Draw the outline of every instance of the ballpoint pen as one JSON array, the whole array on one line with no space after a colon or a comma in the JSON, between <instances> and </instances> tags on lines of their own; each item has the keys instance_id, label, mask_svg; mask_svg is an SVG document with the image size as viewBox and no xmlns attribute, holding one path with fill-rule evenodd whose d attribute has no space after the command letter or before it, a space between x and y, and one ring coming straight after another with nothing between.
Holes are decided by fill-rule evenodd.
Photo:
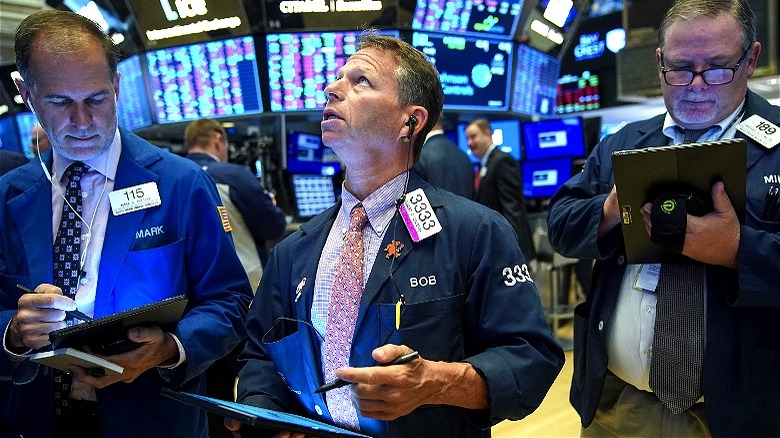
<instances>
[{"instance_id":1,"label":"ballpoint pen","mask_svg":"<svg viewBox=\"0 0 780 438\"><path fill-rule=\"evenodd\" d=\"M379 366L385 366L398 365L405 364L419 357L419 353L417 351L413 351L413 352L400 356L393 360L387 363L379 364ZM315 393L323 393L333 389L341 388L352 383L337 378L337 380L331 383L324 384L315 390Z\"/></svg>"},{"instance_id":2,"label":"ballpoint pen","mask_svg":"<svg viewBox=\"0 0 780 438\"><path fill-rule=\"evenodd\" d=\"M84 322L89 322L93 320L92 318L80 311L76 310L71 311L67 310L65 312L67 317L72 318L78 319ZM34 291L21 284L16 284L16 288L25 293L34 293Z\"/></svg>"}]
</instances>

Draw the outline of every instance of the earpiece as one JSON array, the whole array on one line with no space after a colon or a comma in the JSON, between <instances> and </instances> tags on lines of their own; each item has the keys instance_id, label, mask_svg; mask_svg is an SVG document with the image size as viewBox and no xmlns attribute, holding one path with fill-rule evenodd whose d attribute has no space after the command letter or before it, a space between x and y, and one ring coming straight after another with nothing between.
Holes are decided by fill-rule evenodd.
<instances>
[{"instance_id":1,"label":"earpiece","mask_svg":"<svg viewBox=\"0 0 780 438\"><path fill-rule=\"evenodd\" d=\"M409 119L405 123L405 125L409 127L408 133L407 134L402 140L405 142L409 142L411 141L414 130L415 127L418 122L418 121L415 115L410 115Z\"/></svg>"}]
</instances>

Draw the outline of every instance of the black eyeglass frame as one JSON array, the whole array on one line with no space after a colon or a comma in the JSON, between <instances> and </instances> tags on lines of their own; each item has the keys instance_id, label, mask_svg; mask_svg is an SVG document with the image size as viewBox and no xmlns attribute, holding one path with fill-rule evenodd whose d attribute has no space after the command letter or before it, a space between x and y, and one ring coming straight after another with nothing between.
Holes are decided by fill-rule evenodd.
<instances>
[{"instance_id":1,"label":"black eyeglass frame","mask_svg":"<svg viewBox=\"0 0 780 438\"><path fill-rule=\"evenodd\" d=\"M688 69L668 69L664 67L663 52L661 52L661 73L663 74L664 80L669 86L687 86L692 83L696 76L701 76L704 82L709 85L725 85L731 83L735 76L736 72L739 68L747 55L753 47L755 43L751 43L739 59L734 67L719 67L706 69L700 71ZM732 74L730 79L726 82L712 83L707 80L705 74L714 70L730 70ZM671 84L667 78L667 72L686 72L691 74L691 76L687 83Z\"/></svg>"}]
</instances>

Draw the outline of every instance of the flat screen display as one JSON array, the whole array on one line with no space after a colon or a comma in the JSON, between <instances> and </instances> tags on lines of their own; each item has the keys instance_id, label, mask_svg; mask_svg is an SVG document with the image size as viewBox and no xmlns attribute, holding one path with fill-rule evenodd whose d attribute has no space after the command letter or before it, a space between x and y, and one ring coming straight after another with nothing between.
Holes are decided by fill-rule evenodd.
<instances>
[{"instance_id":1,"label":"flat screen display","mask_svg":"<svg viewBox=\"0 0 780 438\"><path fill-rule=\"evenodd\" d=\"M319 31L331 29L349 29L356 30L371 27L394 26L397 21L397 2L389 0L312 0L300 1L278 0L265 0L263 4L265 9L266 27L267 31L292 30L315 30Z\"/></svg>"},{"instance_id":2,"label":"flat screen display","mask_svg":"<svg viewBox=\"0 0 780 438\"><path fill-rule=\"evenodd\" d=\"M584 157L586 152L583 123L580 116L562 118L523 123L522 128L525 156L525 160L534 160L564 157Z\"/></svg>"},{"instance_id":3,"label":"flat screen display","mask_svg":"<svg viewBox=\"0 0 780 438\"><path fill-rule=\"evenodd\" d=\"M212 40L217 40L249 34L251 29L241 0L200 0L196 1L168 0L127 0L135 23L147 49L155 49Z\"/></svg>"},{"instance_id":4,"label":"flat screen display","mask_svg":"<svg viewBox=\"0 0 780 438\"><path fill-rule=\"evenodd\" d=\"M514 77L511 109L515 112L526 115L551 117L555 114L558 94L558 82L561 64L557 58L544 53L526 45L520 44L517 49L515 73Z\"/></svg>"},{"instance_id":5,"label":"flat screen display","mask_svg":"<svg viewBox=\"0 0 780 438\"><path fill-rule=\"evenodd\" d=\"M511 155L514 159L519 161L521 158L521 144L520 129L521 125L519 120L496 120L490 122L492 130L492 139L497 148ZM457 136L459 148L465 152L473 163L480 163L480 158L474 155L468 146L465 130L469 123L462 123L457 125Z\"/></svg>"},{"instance_id":6,"label":"flat screen display","mask_svg":"<svg viewBox=\"0 0 780 438\"><path fill-rule=\"evenodd\" d=\"M256 54L252 36L200 43L184 46L150 51L146 53L147 64L154 112L158 123L162 124L195 120L206 117L222 117L261 113L263 109L260 93Z\"/></svg>"},{"instance_id":7,"label":"flat screen display","mask_svg":"<svg viewBox=\"0 0 780 438\"><path fill-rule=\"evenodd\" d=\"M502 37L508 39L513 36L520 17L524 0L482 0L462 1L440 0L417 0L412 23L412 29L419 30L444 32L462 35Z\"/></svg>"},{"instance_id":8,"label":"flat screen display","mask_svg":"<svg viewBox=\"0 0 780 438\"><path fill-rule=\"evenodd\" d=\"M0 116L0 149L23 153L23 147L20 141L13 115ZM25 138L29 138L29 135Z\"/></svg>"},{"instance_id":9,"label":"flat screen display","mask_svg":"<svg viewBox=\"0 0 780 438\"><path fill-rule=\"evenodd\" d=\"M556 114L564 114L599 109L602 105L602 94L600 82L600 75L586 71L580 75L572 74L563 75L558 81L557 88L557 97Z\"/></svg>"},{"instance_id":10,"label":"flat screen display","mask_svg":"<svg viewBox=\"0 0 780 438\"><path fill-rule=\"evenodd\" d=\"M28 147L31 143L31 132L35 125L38 121L36 116L31 111L16 113L15 117L18 135L20 140L20 152L25 153L28 157L32 157L32 152Z\"/></svg>"},{"instance_id":11,"label":"flat screen display","mask_svg":"<svg viewBox=\"0 0 780 438\"><path fill-rule=\"evenodd\" d=\"M462 110L507 111L509 107L509 89L512 66L514 45L512 41L437 33L421 32L412 32L412 45L425 54L438 70L444 93L444 109Z\"/></svg>"},{"instance_id":12,"label":"flat screen display","mask_svg":"<svg viewBox=\"0 0 780 438\"><path fill-rule=\"evenodd\" d=\"M357 51L357 41L361 31L344 31L342 32L311 32L266 34L266 41L268 60L270 111L277 112L317 111L324 109L327 100L323 89L336 79L338 71L352 54ZM383 31L379 33L397 36L397 31Z\"/></svg>"},{"instance_id":13,"label":"flat screen display","mask_svg":"<svg viewBox=\"0 0 780 438\"><path fill-rule=\"evenodd\" d=\"M529 161L523 161L521 164L523 183L523 194L526 199L545 198L551 197L559 187L572 177L572 169L573 163L571 158L558 158L556 159Z\"/></svg>"},{"instance_id":14,"label":"flat screen display","mask_svg":"<svg viewBox=\"0 0 780 438\"><path fill-rule=\"evenodd\" d=\"M117 114L119 126L130 130L134 130L150 126L154 122L149 104L146 84L143 73L143 69L139 55L134 55L119 62L117 68L121 74L120 79L120 94L117 103Z\"/></svg>"},{"instance_id":15,"label":"flat screen display","mask_svg":"<svg viewBox=\"0 0 780 438\"><path fill-rule=\"evenodd\" d=\"M335 192L332 177L312 174L293 174L291 177L292 186L295 200L296 216L301 219L305 219L310 218L316 215L335 204L336 200Z\"/></svg>"}]
</instances>

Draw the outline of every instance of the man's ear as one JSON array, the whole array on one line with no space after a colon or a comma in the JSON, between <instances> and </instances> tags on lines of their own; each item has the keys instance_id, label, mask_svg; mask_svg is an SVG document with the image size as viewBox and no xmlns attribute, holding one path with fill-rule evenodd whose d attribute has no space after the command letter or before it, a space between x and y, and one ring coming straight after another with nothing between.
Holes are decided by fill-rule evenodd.
<instances>
[{"instance_id":1,"label":"man's ear","mask_svg":"<svg viewBox=\"0 0 780 438\"><path fill-rule=\"evenodd\" d=\"M14 72L11 76L23 101L27 104L31 111L35 112L34 111L30 102L31 95L31 91L18 72Z\"/></svg>"}]
</instances>

